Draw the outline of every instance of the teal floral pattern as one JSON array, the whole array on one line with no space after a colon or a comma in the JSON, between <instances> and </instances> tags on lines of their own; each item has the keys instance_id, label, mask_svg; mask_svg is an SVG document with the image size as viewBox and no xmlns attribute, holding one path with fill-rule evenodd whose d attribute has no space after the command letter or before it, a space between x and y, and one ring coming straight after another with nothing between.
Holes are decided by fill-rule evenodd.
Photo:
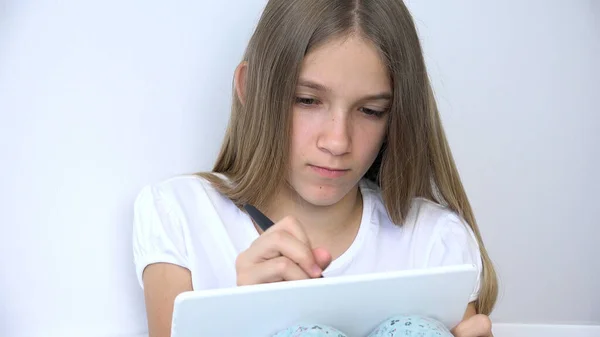
<instances>
[{"instance_id":1,"label":"teal floral pattern","mask_svg":"<svg viewBox=\"0 0 600 337\"><path fill-rule=\"evenodd\" d=\"M371 333L367 336L351 336L354 337L403 337L407 336L414 337L453 337L451 333L441 322L427 317L412 315L402 315L393 317L384 321ZM297 325L288 328L277 333L272 337L350 337L342 332L332 327L324 325Z\"/></svg>"}]
</instances>

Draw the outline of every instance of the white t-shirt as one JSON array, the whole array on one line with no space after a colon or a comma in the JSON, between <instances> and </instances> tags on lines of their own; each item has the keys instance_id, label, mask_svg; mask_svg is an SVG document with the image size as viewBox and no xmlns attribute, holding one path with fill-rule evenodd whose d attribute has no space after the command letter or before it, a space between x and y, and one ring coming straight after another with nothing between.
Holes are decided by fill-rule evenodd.
<instances>
[{"instance_id":1,"label":"white t-shirt","mask_svg":"<svg viewBox=\"0 0 600 337\"><path fill-rule=\"evenodd\" d=\"M190 270L194 290L230 287L236 287L235 261L238 254L247 249L259 235L250 217L215 189L203 178L191 175L175 177L143 188L135 201L133 231L133 254L138 281L143 288L142 273L147 265L160 262L176 264ZM479 270L479 277L469 301L474 301L479 293L482 263L477 241L469 226L453 212L421 197L414 200L404 224L397 226L391 220L384 206L378 186L364 179L359 184L363 199L362 220L356 237L348 249L324 270L323 275L327 277L462 264L474 264Z\"/></svg>"}]
</instances>

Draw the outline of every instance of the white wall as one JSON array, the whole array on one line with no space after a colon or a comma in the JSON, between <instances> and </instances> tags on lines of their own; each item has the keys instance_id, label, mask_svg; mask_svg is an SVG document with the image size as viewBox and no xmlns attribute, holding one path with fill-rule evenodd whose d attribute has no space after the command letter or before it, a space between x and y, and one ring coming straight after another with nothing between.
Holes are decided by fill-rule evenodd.
<instances>
[{"instance_id":1,"label":"white wall","mask_svg":"<svg viewBox=\"0 0 600 337\"><path fill-rule=\"evenodd\" d=\"M550 1L546 0L508 1L413 1L410 6L419 23L450 141L492 257L496 263L502 284L502 292L495 320L507 322L532 323L600 323L600 249L596 241L600 238L600 209L597 205L600 181L596 173L600 163L600 119L597 98L600 93L600 6L597 1Z\"/></svg>"},{"instance_id":2,"label":"white wall","mask_svg":"<svg viewBox=\"0 0 600 337\"><path fill-rule=\"evenodd\" d=\"M145 331L142 295L133 275L130 234L133 198L143 184L178 173L210 168L227 118L232 73L251 31L236 26L250 28L260 12L260 1L239 1L234 12L226 15L227 2L211 2L211 6L195 1L166 2L160 1L63 1L32 1L23 4L20 0L10 3L0 42L0 157L2 161L0 178L2 226L0 238L0 258L2 269L0 280L0 336L78 337L89 336L124 336Z\"/></svg>"},{"instance_id":3,"label":"white wall","mask_svg":"<svg viewBox=\"0 0 600 337\"><path fill-rule=\"evenodd\" d=\"M265 0L209 1L76 1L0 1L0 254L0 336L132 336L146 331L142 296L133 274L130 247L131 203L140 186L175 174L210 168L228 116L232 73ZM600 323L600 273L598 244L600 208L595 205L600 182L597 175L600 116L594 102L599 91L600 27L598 3L592 0L461 2L411 0L410 5L418 21L450 140L502 283L502 294L494 319L498 322L525 323Z\"/></svg>"}]
</instances>

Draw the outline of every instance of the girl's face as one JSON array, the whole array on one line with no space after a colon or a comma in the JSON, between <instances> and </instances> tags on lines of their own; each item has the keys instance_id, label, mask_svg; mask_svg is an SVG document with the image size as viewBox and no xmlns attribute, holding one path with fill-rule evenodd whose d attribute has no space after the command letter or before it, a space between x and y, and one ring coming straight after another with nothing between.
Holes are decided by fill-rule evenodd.
<instances>
[{"instance_id":1,"label":"girl's face","mask_svg":"<svg viewBox=\"0 0 600 337\"><path fill-rule=\"evenodd\" d=\"M292 125L290 171L287 180L295 192L307 202L319 206L328 206L336 203L356 188L359 181L374 161L382 145L387 127L388 109L391 102L392 91L388 71L378 52L371 43L357 36L334 40L314 50L306 56L301 68L293 110Z\"/></svg>"}]
</instances>

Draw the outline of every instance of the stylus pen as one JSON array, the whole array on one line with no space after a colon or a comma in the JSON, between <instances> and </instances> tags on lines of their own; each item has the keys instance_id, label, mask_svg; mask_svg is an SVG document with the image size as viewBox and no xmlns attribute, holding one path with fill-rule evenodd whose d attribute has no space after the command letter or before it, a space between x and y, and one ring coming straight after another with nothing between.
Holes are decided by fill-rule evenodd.
<instances>
[{"instance_id":1,"label":"stylus pen","mask_svg":"<svg viewBox=\"0 0 600 337\"><path fill-rule=\"evenodd\" d=\"M256 208L253 206L245 203L244 207L245 209L248 213L261 229L264 232L268 230L274 223L265 215Z\"/></svg>"}]
</instances>

